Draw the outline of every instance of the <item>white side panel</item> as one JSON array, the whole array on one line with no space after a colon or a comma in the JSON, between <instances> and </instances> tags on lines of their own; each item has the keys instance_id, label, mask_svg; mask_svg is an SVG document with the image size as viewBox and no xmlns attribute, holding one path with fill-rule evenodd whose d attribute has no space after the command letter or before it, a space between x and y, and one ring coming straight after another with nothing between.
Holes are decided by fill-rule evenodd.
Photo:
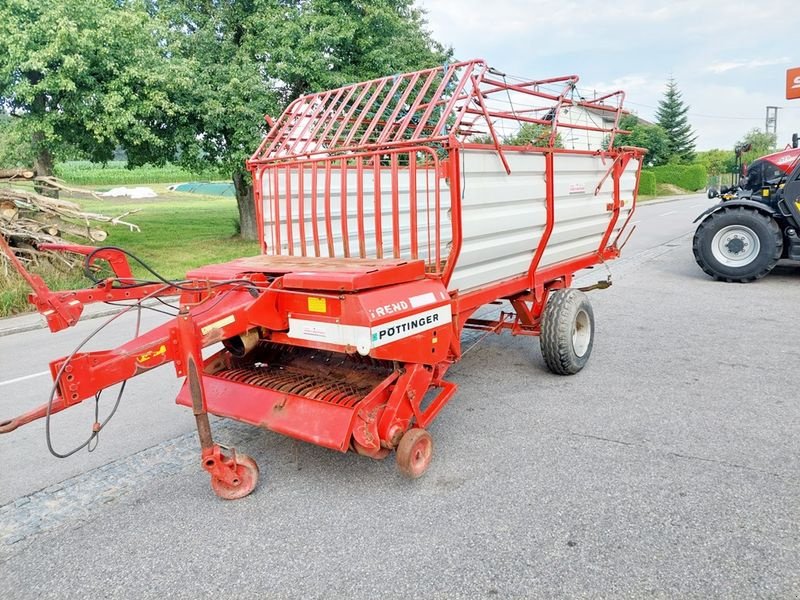
<instances>
[{"instance_id":1,"label":"white side panel","mask_svg":"<svg viewBox=\"0 0 800 600\"><path fill-rule=\"evenodd\" d=\"M544 231L547 220L546 207L545 156L540 153L506 152L512 174L507 174L497 153L492 150L467 150L462 152L462 248L448 288L467 291L527 273ZM280 170L278 179L279 217L271 212L275 179L265 177L263 183L266 240L270 250L277 231L280 238L280 254L315 256L313 230L316 222L321 256L345 256L345 239L349 245L349 256L360 256L358 209L358 174L354 168L348 168L346 182L342 181L342 170L334 167L328 176L324 168L317 171L316 208L312 210L312 173L307 167L303 176L303 236L300 225L300 178L298 169L289 169L288 195L286 169ZM613 216L607 207L613 199L613 178L607 175L613 161L588 154L556 154L555 159L555 224L540 264L541 268L597 251ZM435 199L436 174L431 170L419 169L416 175L416 196L412 198L409 171L401 169L398 178L400 257L410 258L411 206L416 205L419 258L434 263L436 220ZM375 208L375 174L371 168L364 168L362 185L364 255L377 258ZM383 257L393 256L392 177L389 170L382 169L379 182L382 247ZM630 213L639 162L631 159L620 181L621 198L624 204L608 242L613 241ZM450 190L442 178L440 193L440 260L446 260L451 245ZM342 202L344 195L347 236L343 233ZM332 254L329 250L326 221L330 221ZM330 190L330 207L325 204L326 188ZM600 192L595 196L595 190L605 176ZM287 227L287 212L291 212L291 225ZM341 193L343 183L347 193Z\"/></svg>"},{"instance_id":2,"label":"white side panel","mask_svg":"<svg viewBox=\"0 0 800 600\"><path fill-rule=\"evenodd\" d=\"M545 157L541 154L507 152L506 156L512 172L507 175L497 154L490 150L469 150L463 152L462 175L463 194L462 207L463 240L461 253L449 287L466 291L526 273L543 234L546 223ZM609 175L596 196L594 191L611 166L611 161L590 155L557 154L554 160L555 224L539 267L551 265L598 250L612 217L607 208L613 198L613 180ZM625 203L610 239L612 241L627 218L631 207L638 163L631 160L621 180L621 198Z\"/></svg>"},{"instance_id":3,"label":"white side panel","mask_svg":"<svg viewBox=\"0 0 800 600\"><path fill-rule=\"evenodd\" d=\"M449 288L467 290L526 272L546 223L545 190L545 160L542 154L505 153L511 168L511 174L507 174L497 153L492 150L469 150L462 153L462 248Z\"/></svg>"}]
</instances>

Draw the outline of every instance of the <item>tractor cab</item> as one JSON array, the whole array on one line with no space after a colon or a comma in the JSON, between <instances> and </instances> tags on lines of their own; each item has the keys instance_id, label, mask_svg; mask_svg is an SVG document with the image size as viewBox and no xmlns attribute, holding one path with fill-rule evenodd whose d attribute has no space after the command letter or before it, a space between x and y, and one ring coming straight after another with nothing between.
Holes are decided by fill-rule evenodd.
<instances>
[{"instance_id":1,"label":"tractor cab","mask_svg":"<svg viewBox=\"0 0 800 600\"><path fill-rule=\"evenodd\" d=\"M776 193L784 184L800 156L800 148L792 148L758 158L746 169L746 174L740 182L740 186L745 193L741 194L750 197L761 196L763 202L774 204L778 201Z\"/></svg>"}]
</instances>

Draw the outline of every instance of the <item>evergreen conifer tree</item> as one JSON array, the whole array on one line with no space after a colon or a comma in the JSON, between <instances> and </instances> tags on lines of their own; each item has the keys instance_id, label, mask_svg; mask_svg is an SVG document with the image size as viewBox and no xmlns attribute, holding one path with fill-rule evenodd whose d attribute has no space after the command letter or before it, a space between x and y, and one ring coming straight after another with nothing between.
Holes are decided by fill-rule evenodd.
<instances>
[{"instance_id":1,"label":"evergreen conifer tree","mask_svg":"<svg viewBox=\"0 0 800 600\"><path fill-rule=\"evenodd\" d=\"M657 124L666 132L668 139L668 156L670 160L677 160L681 162L691 162L694 158L695 143L696 137L688 121L687 113L690 107L684 103L675 78L670 78L667 83L667 88L663 97L659 104L656 112Z\"/></svg>"}]
</instances>

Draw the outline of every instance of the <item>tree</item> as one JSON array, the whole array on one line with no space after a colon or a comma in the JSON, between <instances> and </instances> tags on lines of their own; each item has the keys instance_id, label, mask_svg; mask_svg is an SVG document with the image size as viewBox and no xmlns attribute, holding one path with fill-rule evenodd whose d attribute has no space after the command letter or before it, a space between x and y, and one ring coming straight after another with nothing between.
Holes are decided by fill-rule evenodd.
<instances>
[{"instance_id":1,"label":"tree","mask_svg":"<svg viewBox=\"0 0 800 600\"><path fill-rule=\"evenodd\" d=\"M716 176L733 172L735 168L735 156L733 151L714 149L707 151L697 153L696 158L697 162L705 166L709 175Z\"/></svg>"},{"instance_id":2,"label":"tree","mask_svg":"<svg viewBox=\"0 0 800 600\"><path fill-rule=\"evenodd\" d=\"M252 0L244 2L207 3L190 0L176 0L170 3L154 2L151 9L170 23L174 51L190 63L195 74L192 116L198 136L196 142L182 152L181 162L192 165L210 162L231 173L236 191L242 236L251 239L257 238L255 211L251 183L243 163L257 147L265 132L264 114L278 115L286 105L300 95L386 75L442 64L451 54L429 36L421 11L409 0Z\"/></svg>"},{"instance_id":3,"label":"tree","mask_svg":"<svg viewBox=\"0 0 800 600\"><path fill-rule=\"evenodd\" d=\"M143 3L108 0L63 0L51 3L34 0L7 0L0 5L0 104L16 121L10 130L29 140L35 169L39 175L52 175L54 158L78 152L99 163L109 160L118 144L126 150L131 166L147 163L162 163L172 156L185 128L179 127L183 118L181 95L191 88L192 80L179 61L173 61L163 43L164 33L146 11Z\"/></svg>"},{"instance_id":4,"label":"tree","mask_svg":"<svg viewBox=\"0 0 800 600\"><path fill-rule=\"evenodd\" d=\"M763 132L756 128L750 131L736 144L736 148L743 148L750 147L748 151L742 153L742 160L743 164L748 164L758 158L775 151L777 140L775 134Z\"/></svg>"},{"instance_id":5,"label":"tree","mask_svg":"<svg viewBox=\"0 0 800 600\"><path fill-rule=\"evenodd\" d=\"M671 77L667 83L667 88L663 97L660 101L656 113L657 123L666 133L668 140L668 156L670 160L676 160L680 162L691 162L694 157L694 153L696 137L688 121L687 114L690 108L683 101L675 79Z\"/></svg>"},{"instance_id":6,"label":"tree","mask_svg":"<svg viewBox=\"0 0 800 600\"><path fill-rule=\"evenodd\" d=\"M537 147L543 147L548 145L552 131L550 126L526 122L522 124L517 133L511 136L503 137L502 142L503 144L515 146L522 146L531 145ZM554 147L559 148L563 148L563 143L560 134L557 134L555 140ZM490 135L488 143L494 143Z\"/></svg>"},{"instance_id":7,"label":"tree","mask_svg":"<svg viewBox=\"0 0 800 600\"><path fill-rule=\"evenodd\" d=\"M620 120L619 128L631 132L627 134L618 134L614 139L614 147L631 146L645 148L649 151L645 157L645 163L650 166L659 166L667 163L669 158L669 140L667 134L660 126L644 123L634 114L624 114Z\"/></svg>"},{"instance_id":8,"label":"tree","mask_svg":"<svg viewBox=\"0 0 800 600\"><path fill-rule=\"evenodd\" d=\"M5 114L0 113L0 169L7 168L32 167L35 156L33 153L30 137L22 129L21 124L19 119L15 119Z\"/></svg>"}]
</instances>

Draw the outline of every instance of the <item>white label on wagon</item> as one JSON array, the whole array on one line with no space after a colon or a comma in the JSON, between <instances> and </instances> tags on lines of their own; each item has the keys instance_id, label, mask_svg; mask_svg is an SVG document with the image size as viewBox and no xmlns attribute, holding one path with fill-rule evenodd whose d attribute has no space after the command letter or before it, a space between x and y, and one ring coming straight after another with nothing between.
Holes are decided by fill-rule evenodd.
<instances>
[{"instance_id":1,"label":"white label on wagon","mask_svg":"<svg viewBox=\"0 0 800 600\"><path fill-rule=\"evenodd\" d=\"M355 347L360 354L364 355L368 354L370 347L370 331L368 327L300 319L290 317L288 336L292 338L338 345Z\"/></svg>"},{"instance_id":2,"label":"white label on wagon","mask_svg":"<svg viewBox=\"0 0 800 600\"><path fill-rule=\"evenodd\" d=\"M371 343L373 348L385 345L449 323L451 320L450 305L445 305L440 307L376 326L371 329Z\"/></svg>"},{"instance_id":3,"label":"white label on wagon","mask_svg":"<svg viewBox=\"0 0 800 600\"><path fill-rule=\"evenodd\" d=\"M419 308L436 302L436 298L433 292L426 293L410 297L409 302L412 308Z\"/></svg>"},{"instance_id":4,"label":"white label on wagon","mask_svg":"<svg viewBox=\"0 0 800 600\"><path fill-rule=\"evenodd\" d=\"M582 184L576 184L574 183L569 185L569 194L581 194L585 193L585 186Z\"/></svg>"}]
</instances>

